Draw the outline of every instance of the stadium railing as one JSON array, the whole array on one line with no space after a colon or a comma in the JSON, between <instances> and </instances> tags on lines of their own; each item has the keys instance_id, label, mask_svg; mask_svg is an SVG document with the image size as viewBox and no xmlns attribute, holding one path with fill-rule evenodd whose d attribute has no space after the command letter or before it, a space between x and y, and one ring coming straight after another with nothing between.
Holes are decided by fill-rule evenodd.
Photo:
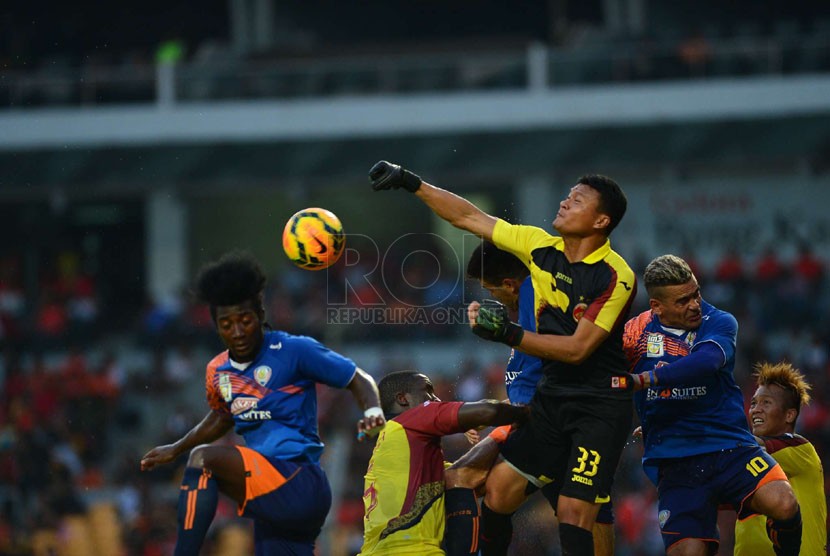
<instances>
[{"instance_id":1,"label":"stadium railing","mask_svg":"<svg viewBox=\"0 0 830 556\"><path fill-rule=\"evenodd\" d=\"M215 52L209 57L198 57L176 66L175 71L163 71L150 64L132 64L117 66L67 67L25 71L12 70L0 71L0 107L16 109L43 106L84 106L118 103L167 103L174 102L259 99L460 92L514 89L537 89L574 85L678 79L701 79L748 75L774 75L830 71L830 35L814 34L793 42L773 37L741 37L703 41L691 56L681 53L682 41L659 42L646 39L621 41L593 42L554 49L540 44L486 51L458 49L434 53L361 55L265 60L239 60L227 52Z\"/></svg>"}]
</instances>

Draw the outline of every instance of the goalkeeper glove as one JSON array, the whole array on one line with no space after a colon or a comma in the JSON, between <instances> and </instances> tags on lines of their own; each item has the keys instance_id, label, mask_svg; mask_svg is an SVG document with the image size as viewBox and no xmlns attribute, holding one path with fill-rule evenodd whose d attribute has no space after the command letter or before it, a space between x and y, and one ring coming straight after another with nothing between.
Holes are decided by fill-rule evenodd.
<instances>
[{"instance_id":1,"label":"goalkeeper glove","mask_svg":"<svg viewBox=\"0 0 830 556\"><path fill-rule=\"evenodd\" d=\"M519 345L524 334L523 328L519 325L510 321L507 307L498 301L492 300L485 300L480 307L476 322L472 329L473 333L487 340L504 343L512 347Z\"/></svg>"},{"instance_id":2,"label":"goalkeeper glove","mask_svg":"<svg viewBox=\"0 0 830 556\"><path fill-rule=\"evenodd\" d=\"M390 163L386 161L379 161L369 170L369 178L374 191L403 188L413 193L419 189L422 181L419 176L405 169L398 165Z\"/></svg>"}]
</instances>

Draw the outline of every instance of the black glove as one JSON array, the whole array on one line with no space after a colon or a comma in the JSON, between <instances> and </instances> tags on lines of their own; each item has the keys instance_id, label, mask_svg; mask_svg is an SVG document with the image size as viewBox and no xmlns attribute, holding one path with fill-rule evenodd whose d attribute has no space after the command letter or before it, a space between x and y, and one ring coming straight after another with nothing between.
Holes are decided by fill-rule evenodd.
<instances>
[{"instance_id":1,"label":"black glove","mask_svg":"<svg viewBox=\"0 0 830 556\"><path fill-rule=\"evenodd\" d=\"M472 330L474 334L488 340L504 343L512 347L517 345L521 342L524 332L521 326L510 321L507 307L498 301L492 300L484 300L480 308L476 323Z\"/></svg>"},{"instance_id":2,"label":"black glove","mask_svg":"<svg viewBox=\"0 0 830 556\"><path fill-rule=\"evenodd\" d=\"M398 165L390 163L386 161L379 161L373 166L369 172L369 178L374 191L403 188L413 193L419 189L422 180L419 176L405 169Z\"/></svg>"}]
</instances>

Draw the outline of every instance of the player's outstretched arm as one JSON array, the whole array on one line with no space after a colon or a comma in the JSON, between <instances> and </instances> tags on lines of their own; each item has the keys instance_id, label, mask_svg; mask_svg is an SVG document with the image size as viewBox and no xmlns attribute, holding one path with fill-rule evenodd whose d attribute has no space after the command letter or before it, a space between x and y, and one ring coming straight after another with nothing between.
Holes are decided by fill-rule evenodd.
<instances>
[{"instance_id":1,"label":"player's outstretched arm","mask_svg":"<svg viewBox=\"0 0 830 556\"><path fill-rule=\"evenodd\" d=\"M489 241L492 241L492 233L497 219L485 213L467 200L451 192L425 182L417 175L395 164L384 161L379 161L370 169L369 178L374 191L403 188L415 194L437 215L456 227L470 232Z\"/></svg>"},{"instance_id":2,"label":"player's outstretched arm","mask_svg":"<svg viewBox=\"0 0 830 556\"><path fill-rule=\"evenodd\" d=\"M351 392L360 407L364 412L364 416L358 422L357 427L359 440L363 440L367 434L371 435L380 430L384 425L386 421L381 407L377 386L373 378L367 373L358 367L355 372L354 376L347 387Z\"/></svg>"},{"instance_id":3,"label":"player's outstretched arm","mask_svg":"<svg viewBox=\"0 0 830 556\"><path fill-rule=\"evenodd\" d=\"M497 426L524 422L529 414L529 408L525 406L512 405L509 403L492 400L486 400L478 402L469 402L464 404L459 408L458 419L460 427L468 429L480 426Z\"/></svg>"},{"instance_id":4,"label":"player's outstretched arm","mask_svg":"<svg viewBox=\"0 0 830 556\"><path fill-rule=\"evenodd\" d=\"M212 410L201 421L180 439L174 443L155 447L143 456L141 460L141 471L149 470L157 466L172 462L180 455L187 452L198 445L210 443L220 438L233 428L234 423L232 415Z\"/></svg>"}]
</instances>

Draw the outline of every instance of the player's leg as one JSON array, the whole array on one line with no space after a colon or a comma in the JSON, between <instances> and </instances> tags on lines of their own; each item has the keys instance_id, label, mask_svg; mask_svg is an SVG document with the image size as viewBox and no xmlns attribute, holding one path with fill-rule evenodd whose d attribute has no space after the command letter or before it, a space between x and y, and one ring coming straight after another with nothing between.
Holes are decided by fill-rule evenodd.
<instances>
[{"instance_id":1,"label":"player's leg","mask_svg":"<svg viewBox=\"0 0 830 556\"><path fill-rule=\"evenodd\" d=\"M612 501L611 500L601 505L593 528L594 548L595 556L614 556L615 550L614 515Z\"/></svg>"},{"instance_id":2,"label":"player's leg","mask_svg":"<svg viewBox=\"0 0 830 556\"><path fill-rule=\"evenodd\" d=\"M498 444L492 436L487 436L463 455L445 470L445 484L447 489L457 488L472 489L477 489L483 485L490 470L499 452Z\"/></svg>"},{"instance_id":3,"label":"player's leg","mask_svg":"<svg viewBox=\"0 0 830 556\"><path fill-rule=\"evenodd\" d=\"M529 480L521 472L500 456L488 475L485 487L485 496L481 506L481 523L479 541L482 556L502 556L506 554L512 537L512 517L515 512L527 498Z\"/></svg>"},{"instance_id":4,"label":"player's leg","mask_svg":"<svg viewBox=\"0 0 830 556\"><path fill-rule=\"evenodd\" d=\"M461 556L478 554L478 538L480 522L480 512L474 489L466 488L451 488L445 491L445 509L446 519L443 548L448 556Z\"/></svg>"},{"instance_id":5,"label":"player's leg","mask_svg":"<svg viewBox=\"0 0 830 556\"><path fill-rule=\"evenodd\" d=\"M480 545L483 556L506 554L512 534L512 515L526 499L529 493L536 489L540 489L553 482L558 461L562 460L568 449L567 441L554 428L558 404L542 396L536 396L530 404L531 416L528 422L514 430L500 447L501 455L487 477L485 497L481 509L481 524Z\"/></svg>"},{"instance_id":6,"label":"player's leg","mask_svg":"<svg viewBox=\"0 0 830 556\"><path fill-rule=\"evenodd\" d=\"M594 552L595 556L614 556L615 552L615 539L613 505L610 501L601 505L592 530L594 545ZM541 490L555 512L558 505L560 481L555 481Z\"/></svg>"},{"instance_id":7,"label":"player's leg","mask_svg":"<svg viewBox=\"0 0 830 556\"><path fill-rule=\"evenodd\" d=\"M658 520L667 556L710 556L716 553L719 545L719 536L717 526L717 516L718 506L716 493L719 487L718 481L720 473L716 456L711 453L682 458L661 460L659 464L657 491L658 491Z\"/></svg>"},{"instance_id":8,"label":"player's leg","mask_svg":"<svg viewBox=\"0 0 830 556\"><path fill-rule=\"evenodd\" d=\"M737 457L732 465L742 479L750 481L743 490L734 493L742 498L738 517L743 519L755 513L767 516L767 533L772 543L776 555L798 555L801 547L802 525L800 508L792 488L779 464L767 453L759 447L752 447L740 451L736 450ZM736 479L735 484L741 484Z\"/></svg>"},{"instance_id":9,"label":"player's leg","mask_svg":"<svg viewBox=\"0 0 830 556\"><path fill-rule=\"evenodd\" d=\"M615 548L615 536L613 523L603 523L596 521L592 529L594 546L594 552L595 556L613 556Z\"/></svg>"},{"instance_id":10,"label":"player's leg","mask_svg":"<svg viewBox=\"0 0 830 556\"><path fill-rule=\"evenodd\" d=\"M331 506L332 498L330 486L322 468L315 464L303 464L267 457L247 448L239 447L245 463L246 487L245 499L238 509L238 514L255 520L256 554L305 554L312 556L315 540L319 534Z\"/></svg>"},{"instance_id":11,"label":"player's leg","mask_svg":"<svg viewBox=\"0 0 830 556\"><path fill-rule=\"evenodd\" d=\"M601 505L610 500L610 492L615 472L631 427L632 413L630 401L625 399L580 399L560 401L562 427L570 442L568 457L564 465L560 464L557 478L561 483L557 512L560 524L560 536L563 554L594 554L593 530Z\"/></svg>"},{"instance_id":12,"label":"player's leg","mask_svg":"<svg viewBox=\"0 0 830 556\"><path fill-rule=\"evenodd\" d=\"M487 476L498 454L497 440L492 433L475 445L445 471L445 499L446 521L444 548L448 556L459 556L478 553L478 542L480 523L480 511L476 498L476 491L484 485Z\"/></svg>"},{"instance_id":13,"label":"player's leg","mask_svg":"<svg viewBox=\"0 0 830 556\"><path fill-rule=\"evenodd\" d=\"M183 477L178 504L178 532L175 556L198 555L206 534L215 514L218 501L218 492L222 492L240 503L244 500L244 469L242 457L235 447L203 445L195 448L191 451Z\"/></svg>"}]
</instances>

